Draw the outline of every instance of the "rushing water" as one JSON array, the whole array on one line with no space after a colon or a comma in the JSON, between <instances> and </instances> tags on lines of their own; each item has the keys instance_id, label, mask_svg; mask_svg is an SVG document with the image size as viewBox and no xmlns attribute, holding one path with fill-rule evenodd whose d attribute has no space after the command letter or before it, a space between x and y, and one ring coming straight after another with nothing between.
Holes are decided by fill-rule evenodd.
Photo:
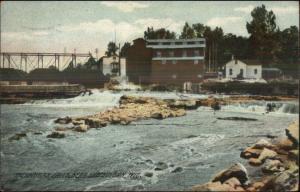
<instances>
[{"instance_id":1,"label":"rushing water","mask_svg":"<svg viewBox=\"0 0 300 192\"><path fill-rule=\"evenodd\" d=\"M241 150L267 135L284 136L284 130L292 121L297 119L299 114L299 105L297 101L291 102L276 102L276 111L265 115L265 109L267 102L262 101L252 103L223 106L221 110L214 115L211 109L207 107L200 107L196 110L188 112L186 116L161 120L152 119L135 122L126 126L112 125L99 129L92 129L85 133L71 132L64 139L50 139L45 137L54 129L53 119L64 116L77 116L95 113L117 105L119 99L124 93L112 93L107 91L101 92L93 89L93 94L68 99L46 100L35 101L20 105L1 105L1 185L4 189L21 190L170 190L186 190L196 184L206 182L217 172L229 166L234 162L241 162L247 165L239 156ZM192 95L186 94L130 91L125 93L131 95L140 95L164 98L194 97L201 98L208 97L204 95ZM217 117L229 117L232 116L256 118L258 121L238 121L218 120ZM68 174L79 173L86 174L105 173L96 177L69 178ZM47 176L20 177L19 173L48 173L53 175L52 179ZM8 139L15 133L26 132L27 136L17 141ZM158 171L154 170L157 162L162 162L168 165L166 169ZM61 173L66 174L57 178L53 173ZM181 167L181 171L173 172L176 168ZM130 172L135 174L140 177L131 176ZM144 176L152 172L152 177ZM38 132L42 134L33 134Z\"/></svg>"}]
</instances>

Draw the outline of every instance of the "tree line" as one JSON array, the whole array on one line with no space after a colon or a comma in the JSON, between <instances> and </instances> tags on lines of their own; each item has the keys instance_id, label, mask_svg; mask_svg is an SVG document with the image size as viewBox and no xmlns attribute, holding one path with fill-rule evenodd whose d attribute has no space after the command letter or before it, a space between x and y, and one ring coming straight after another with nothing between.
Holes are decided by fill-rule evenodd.
<instances>
[{"instance_id":1,"label":"tree line","mask_svg":"<svg viewBox=\"0 0 300 192\"><path fill-rule=\"evenodd\" d=\"M280 30L276 23L276 17L272 10L268 11L264 5L254 8L251 13L252 20L246 23L246 29L250 36L248 37L238 36L232 33L224 34L223 29L219 27L212 28L201 23L190 24L186 22L181 32L178 36L179 39L204 38L206 39L206 62L211 64L213 68L218 69L225 63L230 60L233 54L238 59L251 59L260 61L264 66L273 67L278 67L284 70L292 71L297 68L299 44L299 30L297 26L291 26L283 30ZM163 28L156 30L149 26L144 33L144 39L176 39L177 35L176 33Z\"/></svg>"},{"instance_id":2,"label":"tree line","mask_svg":"<svg viewBox=\"0 0 300 192\"><path fill-rule=\"evenodd\" d=\"M277 67L288 73L297 71L299 44L299 30L297 26L291 26L281 31L276 23L276 17L272 10L268 11L264 4L253 9L251 13L252 20L245 25L248 33L249 33L249 37L239 36L232 33L225 34L221 27L217 27L213 28L209 26L199 23L190 24L186 21L180 34L174 32L164 28L156 29L149 27L144 31L144 39L181 39L202 38L206 38L206 46L205 55L206 63L210 65L213 69L218 70L227 62L231 59L233 54L237 59L246 60L246 59L257 60L265 67ZM123 57L127 57L127 50L132 45L128 42L124 43L120 50L119 49L115 42L109 42L107 46L106 56L119 55ZM93 57L92 59L82 66L88 68L91 66L99 64L100 61L95 61ZM76 67L82 67L81 65Z\"/></svg>"}]
</instances>

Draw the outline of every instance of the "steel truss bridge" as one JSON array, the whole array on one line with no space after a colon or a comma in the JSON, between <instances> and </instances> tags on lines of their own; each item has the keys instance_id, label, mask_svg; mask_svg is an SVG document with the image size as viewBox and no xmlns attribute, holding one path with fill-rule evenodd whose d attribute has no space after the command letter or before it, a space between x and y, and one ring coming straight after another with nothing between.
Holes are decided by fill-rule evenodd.
<instances>
[{"instance_id":1,"label":"steel truss bridge","mask_svg":"<svg viewBox=\"0 0 300 192\"><path fill-rule=\"evenodd\" d=\"M33 53L11 52L0 52L0 68L13 68L22 70L26 72L30 72L28 71L31 70L38 68L47 68L50 66L55 66L58 70L62 70L68 66L70 62L72 62L74 67L76 67L78 63L78 59L84 59L85 63L91 55L90 53L86 54L82 53Z\"/></svg>"}]
</instances>

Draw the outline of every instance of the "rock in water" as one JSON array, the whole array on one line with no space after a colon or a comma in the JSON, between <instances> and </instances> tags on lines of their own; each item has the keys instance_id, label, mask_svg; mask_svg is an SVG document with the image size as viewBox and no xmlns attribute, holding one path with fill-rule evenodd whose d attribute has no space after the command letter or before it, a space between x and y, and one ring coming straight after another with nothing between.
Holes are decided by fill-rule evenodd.
<instances>
[{"instance_id":1,"label":"rock in water","mask_svg":"<svg viewBox=\"0 0 300 192\"><path fill-rule=\"evenodd\" d=\"M227 117L221 118L223 117L217 117L217 119L222 120L229 120L244 121L257 121L257 119L252 118L238 117Z\"/></svg>"},{"instance_id":2,"label":"rock in water","mask_svg":"<svg viewBox=\"0 0 300 192\"><path fill-rule=\"evenodd\" d=\"M25 133L16 133L15 135L9 138L10 141L15 140L20 140L22 138L27 136L27 134Z\"/></svg>"},{"instance_id":3,"label":"rock in water","mask_svg":"<svg viewBox=\"0 0 300 192\"><path fill-rule=\"evenodd\" d=\"M71 122L72 122L72 118L71 118L67 116L68 117L60 118L57 119L53 122L57 123L62 124L67 124Z\"/></svg>"},{"instance_id":4,"label":"rock in water","mask_svg":"<svg viewBox=\"0 0 300 192\"><path fill-rule=\"evenodd\" d=\"M199 185L195 185L197 186L192 187L192 191L245 191L242 187L238 186L234 187L232 187L232 182L231 180L229 184L227 183L222 183L218 181L219 182L210 182L205 184Z\"/></svg>"},{"instance_id":5,"label":"rock in water","mask_svg":"<svg viewBox=\"0 0 300 192\"><path fill-rule=\"evenodd\" d=\"M265 162L263 168L262 166L262 171L265 173L271 173L284 171L284 169L283 165L279 160L275 160L267 159Z\"/></svg>"},{"instance_id":6,"label":"rock in water","mask_svg":"<svg viewBox=\"0 0 300 192\"><path fill-rule=\"evenodd\" d=\"M274 146L268 141L264 139L260 139L259 141L254 144L253 148L258 149L269 148L273 148Z\"/></svg>"},{"instance_id":7,"label":"rock in water","mask_svg":"<svg viewBox=\"0 0 300 192\"><path fill-rule=\"evenodd\" d=\"M167 168L168 168L167 164L163 162L159 162L156 164L156 168L154 170L158 171L163 170Z\"/></svg>"},{"instance_id":8,"label":"rock in water","mask_svg":"<svg viewBox=\"0 0 300 192\"><path fill-rule=\"evenodd\" d=\"M253 147L249 147L247 148L243 151L241 152L240 157L247 159L252 158L258 158L262 150L260 149L254 149Z\"/></svg>"},{"instance_id":9,"label":"rock in water","mask_svg":"<svg viewBox=\"0 0 300 192\"><path fill-rule=\"evenodd\" d=\"M286 129L286 134L289 139L294 143L294 146L299 146L299 123L298 121L293 123Z\"/></svg>"},{"instance_id":10,"label":"rock in water","mask_svg":"<svg viewBox=\"0 0 300 192\"><path fill-rule=\"evenodd\" d=\"M151 118L158 119L160 120L165 118L162 113L158 112L154 113L151 115Z\"/></svg>"},{"instance_id":11,"label":"rock in water","mask_svg":"<svg viewBox=\"0 0 300 192\"><path fill-rule=\"evenodd\" d=\"M88 126L84 124L81 124L74 127L75 132L76 131L79 132L86 132L88 130Z\"/></svg>"},{"instance_id":12,"label":"rock in water","mask_svg":"<svg viewBox=\"0 0 300 192\"><path fill-rule=\"evenodd\" d=\"M292 174L287 171L285 171L280 173L274 177L273 178L268 184L266 184L265 188L266 190L264 191L290 191L297 182L297 178L296 176Z\"/></svg>"},{"instance_id":13,"label":"rock in water","mask_svg":"<svg viewBox=\"0 0 300 192\"><path fill-rule=\"evenodd\" d=\"M65 133L63 132L57 131L52 132L51 134L47 135L47 138L64 138L65 137Z\"/></svg>"},{"instance_id":14,"label":"rock in water","mask_svg":"<svg viewBox=\"0 0 300 192\"><path fill-rule=\"evenodd\" d=\"M260 155L258 159L262 162L264 162L266 159L273 158L278 154L276 152L266 148L264 148Z\"/></svg>"},{"instance_id":15,"label":"rock in water","mask_svg":"<svg viewBox=\"0 0 300 192\"><path fill-rule=\"evenodd\" d=\"M183 171L183 168L181 167L176 167L173 171L172 169L172 173L175 173Z\"/></svg>"},{"instance_id":16,"label":"rock in water","mask_svg":"<svg viewBox=\"0 0 300 192\"><path fill-rule=\"evenodd\" d=\"M294 144L293 143L290 139L284 138L285 139L281 139L275 144L281 149L286 150L290 150L294 148Z\"/></svg>"},{"instance_id":17,"label":"rock in water","mask_svg":"<svg viewBox=\"0 0 300 192\"><path fill-rule=\"evenodd\" d=\"M227 180L233 177L237 178L240 182L241 184L245 184L248 180L248 174L246 169L242 164L238 163L236 163L228 169L220 172L213 178L212 182L214 182L221 181L219 182L223 183Z\"/></svg>"},{"instance_id":18,"label":"rock in water","mask_svg":"<svg viewBox=\"0 0 300 192\"><path fill-rule=\"evenodd\" d=\"M153 173L151 172L145 172L144 176L148 177L152 177L153 175Z\"/></svg>"}]
</instances>

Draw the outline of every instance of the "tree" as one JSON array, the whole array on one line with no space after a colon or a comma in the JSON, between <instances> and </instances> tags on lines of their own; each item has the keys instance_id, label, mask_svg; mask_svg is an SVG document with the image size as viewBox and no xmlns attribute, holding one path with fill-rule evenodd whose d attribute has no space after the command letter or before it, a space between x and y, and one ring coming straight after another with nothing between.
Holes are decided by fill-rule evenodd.
<instances>
[{"instance_id":1,"label":"tree","mask_svg":"<svg viewBox=\"0 0 300 192\"><path fill-rule=\"evenodd\" d=\"M127 52L130 47L131 46L129 42L125 42L121 49L120 54L120 56L125 57L127 57Z\"/></svg>"},{"instance_id":2,"label":"tree","mask_svg":"<svg viewBox=\"0 0 300 192\"><path fill-rule=\"evenodd\" d=\"M297 60L297 56L298 58L297 51L299 35L299 31L297 27L298 26L291 26L281 32L280 31L279 39L281 46L281 50L279 54L278 53L278 57L286 63L290 63L288 64L295 63Z\"/></svg>"},{"instance_id":3,"label":"tree","mask_svg":"<svg viewBox=\"0 0 300 192\"><path fill-rule=\"evenodd\" d=\"M105 55L111 57L109 56L115 55L118 49L119 49L117 45L113 42L109 42L107 48L107 52L106 50Z\"/></svg>"},{"instance_id":4,"label":"tree","mask_svg":"<svg viewBox=\"0 0 300 192\"><path fill-rule=\"evenodd\" d=\"M47 68L50 70L55 71L59 71L57 67L53 65L52 65Z\"/></svg>"},{"instance_id":5,"label":"tree","mask_svg":"<svg viewBox=\"0 0 300 192\"><path fill-rule=\"evenodd\" d=\"M147 39L176 39L176 33L165 29L166 28L162 28L155 30L152 28L154 27L148 27L146 31L144 31L144 38Z\"/></svg>"},{"instance_id":6,"label":"tree","mask_svg":"<svg viewBox=\"0 0 300 192\"><path fill-rule=\"evenodd\" d=\"M251 13L252 19L250 23L247 22L246 26L247 30L250 35L250 44L254 54L251 56L260 60L264 63L270 63L276 59L276 54L280 49L278 38L279 29L276 24L276 17L272 11L267 11L264 4L260 7L255 7Z\"/></svg>"},{"instance_id":7,"label":"tree","mask_svg":"<svg viewBox=\"0 0 300 192\"><path fill-rule=\"evenodd\" d=\"M204 25L200 23L195 23L197 24L193 24L192 26L194 30L195 34L196 37L199 38L203 38L204 36L204 32L206 28L206 26L204 26Z\"/></svg>"},{"instance_id":8,"label":"tree","mask_svg":"<svg viewBox=\"0 0 300 192\"><path fill-rule=\"evenodd\" d=\"M190 26L189 25L186 21L180 36L179 38L182 39L188 39L195 38L195 33L194 29Z\"/></svg>"}]
</instances>

